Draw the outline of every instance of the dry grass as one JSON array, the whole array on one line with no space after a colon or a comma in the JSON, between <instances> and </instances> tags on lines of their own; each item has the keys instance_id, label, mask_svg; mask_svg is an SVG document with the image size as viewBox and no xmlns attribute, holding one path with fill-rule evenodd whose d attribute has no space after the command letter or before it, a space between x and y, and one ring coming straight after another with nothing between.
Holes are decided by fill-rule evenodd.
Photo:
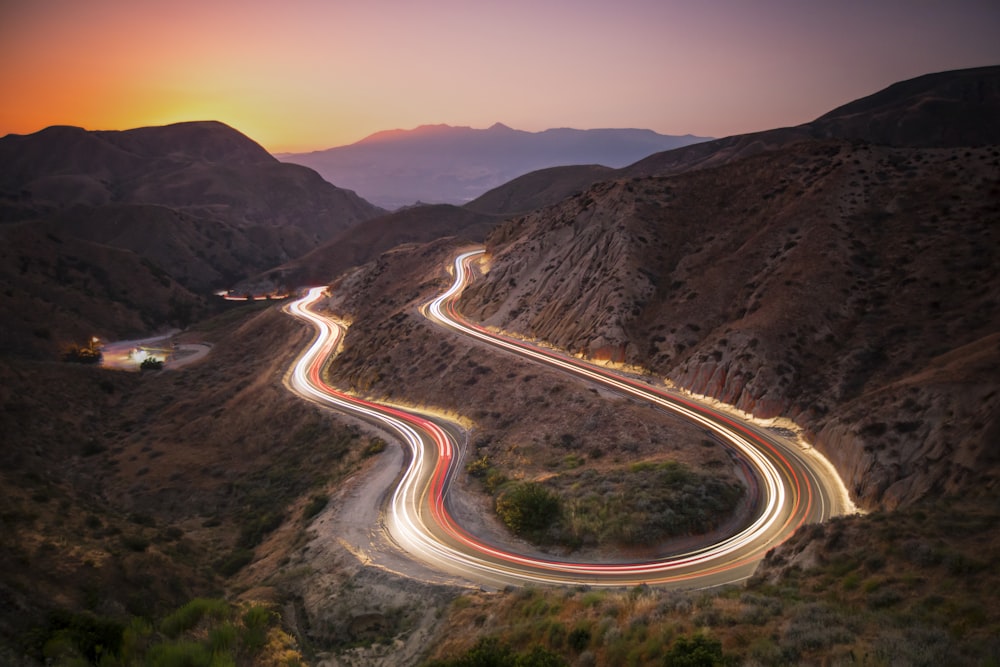
<instances>
[{"instance_id":1,"label":"dry grass","mask_svg":"<svg viewBox=\"0 0 1000 667\"><path fill-rule=\"evenodd\" d=\"M1 366L3 406L0 425L5 435L0 482L4 498L0 586L11 603L0 627L5 642L20 643L51 609L90 610L103 614L152 616L198 595L217 595L225 589L225 578L254 557L254 547L279 525L294 526L283 544L269 545L269 552L290 550L304 527L302 510L311 495L324 492L359 460L369 438L289 393L280 379L310 332L277 309L251 308L206 326L216 344L208 358L183 370L140 375L60 363L6 362Z\"/></svg>"},{"instance_id":2,"label":"dry grass","mask_svg":"<svg viewBox=\"0 0 1000 667\"><path fill-rule=\"evenodd\" d=\"M746 585L705 592L680 592L638 587L627 591L526 589L490 594L468 594L456 600L431 656L438 659L459 655L482 637L492 636L522 652L537 644L563 656L570 663L592 659L591 664L660 665L677 639L703 634L722 643L724 655L736 664L811 664L821 662L859 662L863 664L934 664L979 665L995 660L999 652L1000 611L989 593L1000 583L1000 547L996 529L1000 522L1000 504L968 504L953 499L893 513L837 520L825 526L808 526L766 560L757 576Z\"/></svg>"}]
</instances>

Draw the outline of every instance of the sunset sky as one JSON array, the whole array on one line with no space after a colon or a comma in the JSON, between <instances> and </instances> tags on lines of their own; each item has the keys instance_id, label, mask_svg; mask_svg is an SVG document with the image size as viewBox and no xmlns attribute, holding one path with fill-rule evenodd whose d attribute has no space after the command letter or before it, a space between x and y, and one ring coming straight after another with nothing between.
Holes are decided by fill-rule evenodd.
<instances>
[{"instance_id":1,"label":"sunset sky","mask_svg":"<svg viewBox=\"0 0 1000 667\"><path fill-rule=\"evenodd\" d=\"M118 129L215 118L241 130L273 152L311 150L352 143L375 131L437 123L483 127L499 122L532 132L552 127L641 127L664 133L721 136L806 122L834 107L900 80L930 72L1000 63L1000 1L834 0L714 0L683 2L667 0L507 0L487 3L470 0L242 0L0 0L0 134L33 132L57 123L94 129Z\"/></svg>"}]
</instances>

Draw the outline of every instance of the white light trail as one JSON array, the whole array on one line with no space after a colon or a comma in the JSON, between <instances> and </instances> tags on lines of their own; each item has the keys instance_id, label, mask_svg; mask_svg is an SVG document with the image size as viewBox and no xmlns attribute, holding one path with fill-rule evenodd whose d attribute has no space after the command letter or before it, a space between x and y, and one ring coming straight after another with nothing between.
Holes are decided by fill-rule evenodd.
<instances>
[{"instance_id":1,"label":"white light trail","mask_svg":"<svg viewBox=\"0 0 1000 667\"><path fill-rule=\"evenodd\" d=\"M285 307L290 313L315 325L319 335L295 363L289 379L289 388L305 397L375 422L397 434L411 452L410 461L388 503L386 525L396 543L419 561L479 584L537 583L623 586L641 583L696 587L714 586L748 577L766 551L787 538L802 522L825 519L838 511L823 475L811 469L802 456L734 418L605 369L495 334L459 317L454 302L470 280L469 263L484 251L480 250L460 254L454 261L454 281L448 290L421 308L427 317L448 328L491 345L562 370L674 412L708 430L730 445L755 471L759 499L758 510L749 525L717 543L672 556L643 562L591 563L533 557L488 544L468 533L449 515L445 500L450 479L455 472L457 446L445 430L425 416L351 396L326 384L321 377L322 368L339 343L343 326L309 309L322 295L324 288L311 288L304 297Z\"/></svg>"}]
</instances>

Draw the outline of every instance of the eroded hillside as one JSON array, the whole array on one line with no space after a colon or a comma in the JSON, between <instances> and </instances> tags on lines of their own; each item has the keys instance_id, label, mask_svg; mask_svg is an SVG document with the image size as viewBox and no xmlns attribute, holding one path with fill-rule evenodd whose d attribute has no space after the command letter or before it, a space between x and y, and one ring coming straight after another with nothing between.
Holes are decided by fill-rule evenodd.
<instances>
[{"instance_id":1,"label":"eroded hillside","mask_svg":"<svg viewBox=\"0 0 1000 667\"><path fill-rule=\"evenodd\" d=\"M601 184L560 204L516 219L499 228L488 240L489 274L463 298L462 307L470 317L592 357L637 363L695 392L711 395L759 416L788 415L813 432L818 446L834 461L859 499L867 506L911 501L928 492L991 487L997 478L990 440L998 434L996 376L998 362L1000 231L998 149L898 149L857 144L806 142L720 167L667 178L640 178Z\"/></svg>"},{"instance_id":2,"label":"eroded hillside","mask_svg":"<svg viewBox=\"0 0 1000 667\"><path fill-rule=\"evenodd\" d=\"M585 549L575 557L615 557L616 548L654 553L672 550L672 539L704 536L724 524L731 525L745 520L749 507L739 466L721 444L701 430L666 412L649 408L434 326L418 312L418 307L449 284L445 268L457 250L452 242L444 242L392 251L334 284L328 308L351 321L342 352L330 365L331 382L376 399L411 405L451 415L469 429L469 448L465 458L470 476L460 476L457 483L467 487L476 509L468 519L505 539L497 518L493 498L521 482L537 482L561 498L565 509L561 519L531 538L539 547L561 551ZM689 483L692 490L685 507L675 504L676 524L662 530L653 527L658 515L641 504L661 502L657 478L673 475L677 489ZM605 522L592 504L599 499L608 507L621 505L619 521ZM703 510L702 522L686 516Z\"/></svg>"}]
</instances>

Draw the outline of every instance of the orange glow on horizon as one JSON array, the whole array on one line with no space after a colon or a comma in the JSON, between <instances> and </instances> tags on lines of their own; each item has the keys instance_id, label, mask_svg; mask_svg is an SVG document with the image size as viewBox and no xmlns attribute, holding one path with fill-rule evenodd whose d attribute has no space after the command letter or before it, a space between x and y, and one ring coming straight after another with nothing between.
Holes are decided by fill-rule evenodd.
<instances>
[{"instance_id":1,"label":"orange glow on horizon","mask_svg":"<svg viewBox=\"0 0 1000 667\"><path fill-rule=\"evenodd\" d=\"M307 151L351 143L377 131L440 123L486 128L496 122L532 132L552 127L640 127L670 134L725 135L805 122L843 103L902 79L933 71L1000 63L1000 7L964 0L918 11L902 0L860 5L845 13L834 4L815 6L787 0L772 0L746 7L710 2L693 5L665 0L625 0L617 5L566 0L511 0L500 5L434 0L419 4L382 0L347 5L320 0L297 0L282 6L214 0L88 0L3 3L0 14L0 135L30 133L58 123L93 129L121 129L191 120L219 120L250 136L272 152Z\"/></svg>"}]
</instances>

